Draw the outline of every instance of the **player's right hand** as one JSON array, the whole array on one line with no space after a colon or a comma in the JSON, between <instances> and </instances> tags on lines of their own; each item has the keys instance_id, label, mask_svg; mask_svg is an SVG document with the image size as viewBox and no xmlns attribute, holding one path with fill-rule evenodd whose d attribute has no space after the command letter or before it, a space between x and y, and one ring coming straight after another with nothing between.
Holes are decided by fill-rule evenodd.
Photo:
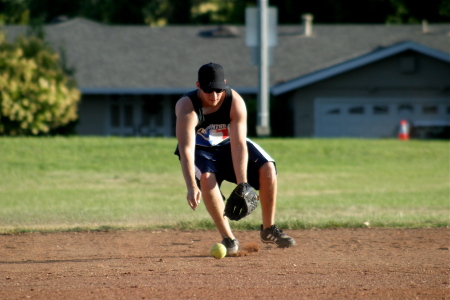
<instances>
[{"instance_id":1,"label":"player's right hand","mask_svg":"<svg viewBox=\"0 0 450 300\"><path fill-rule=\"evenodd\" d=\"M200 202L201 198L201 193L200 189L196 188L191 189L193 190L188 190L187 197L186 196L189 206L193 209L191 210L195 210Z\"/></svg>"}]
</instances>

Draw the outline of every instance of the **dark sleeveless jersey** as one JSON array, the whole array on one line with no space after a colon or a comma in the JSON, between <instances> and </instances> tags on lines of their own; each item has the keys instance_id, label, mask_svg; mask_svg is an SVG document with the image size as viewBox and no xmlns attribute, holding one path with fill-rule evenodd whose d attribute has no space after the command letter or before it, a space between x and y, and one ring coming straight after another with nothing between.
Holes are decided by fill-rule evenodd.
<instances>
[{"instance_id":1,"label":"dark sleeveless jersey","mask_svg":"<svg viewBox=\"0 0 450 300\"><path fill-rule=\"evenodd\" d=\"M204 115L201 101L198 97L197 90L190 91L185 95L191 99L195 111L198 117L198 124L196 127L196 145L208 147L224 145L229 143L229 135L230 113L232 101L232 94L231 90L228 86L225 90L225 98L220 107L216 112Z\"/></svg>"},{"instance_id":2,"label":"dark sleeveless jersey","mask_svg":"<svg viewBox=\"0 0 450 300\"><path fill-rule=\"evenodd\" d=\"M198 123L196 127L195 168L195 174L198 185L202 174L207 173L215 173L219 187L223 180L236 183L236 177L232 161L232 156L229 133L230 117L230 113L232 102L232 91L228 86L225 90L225 98L220 107L216 112L204 115L201 101L197 95L197 90L191 91L184 95L190 98L198 118ZM267 162L276 162L261 147L247 138L248 160L248 164L247 173L248 181L252 187L259 190L259 168ZM175 153L181 160L178 144Z\"/></svg>"}]
</instances>

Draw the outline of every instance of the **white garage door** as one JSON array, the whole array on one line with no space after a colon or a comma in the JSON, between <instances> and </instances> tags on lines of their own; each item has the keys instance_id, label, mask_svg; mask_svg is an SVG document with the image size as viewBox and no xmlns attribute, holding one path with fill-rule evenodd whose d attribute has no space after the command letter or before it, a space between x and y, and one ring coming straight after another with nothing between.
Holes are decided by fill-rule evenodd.
<instances>
[{"instance_id":1,"label":"white garage door","mask_svg":"<svg viewBox=\"0 0 450 300\"><path fill-rule=\"evenodd\" d=\"M450 120L450 104L449 99L441 98L434 99L418 98L319 98L315 100L315 137L362 137L373 138L396 137L398 133L399 124L401 120L405 119L412 124L415 122L434 121L438 122Z\"/></svg>"}]
</instances>

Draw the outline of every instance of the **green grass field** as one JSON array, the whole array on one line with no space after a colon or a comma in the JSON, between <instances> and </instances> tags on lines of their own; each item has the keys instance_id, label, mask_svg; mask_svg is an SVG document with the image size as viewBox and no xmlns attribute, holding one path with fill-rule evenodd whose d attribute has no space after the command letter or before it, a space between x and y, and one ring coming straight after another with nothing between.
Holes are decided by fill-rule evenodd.
<instances>
[{"instance_id":1,"label":"green grass field","mask_svg":"<svg viewBox=\"0 0 450 300\"><path fill-rule=\"evenodd\" d=\"M0 139L0 233L36 231L126 229L169 228L192 229L214 229L203 203L195 212L190 209L185 199L185 187L177 157L172 154L176 144L176 139L152 138L79 137L67 138L4 138ZM254 139L276 159L279 173L279 190L277 212L277 223L284 228L370 227L434 227L450 225L449 141L415 141L352 139ZM231 222L234 229L257 229L260 223L261 216L259 208L254 214L238 222ZM223 191L226 196L234 186L230 184L224 184Z\"/></svg>"}]
</instances>

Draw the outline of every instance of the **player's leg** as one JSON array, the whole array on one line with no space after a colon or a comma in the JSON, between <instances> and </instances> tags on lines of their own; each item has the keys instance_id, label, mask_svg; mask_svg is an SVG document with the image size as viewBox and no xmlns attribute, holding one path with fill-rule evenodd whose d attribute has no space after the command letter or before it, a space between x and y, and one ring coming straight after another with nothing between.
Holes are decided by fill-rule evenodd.
<instances>
[{"instance_id":1,"label":"player's leg","mask_svg":"<svg viewBox=\"0 0 450 300\"><path fill-rule=\"evenodd\" d=\"M216 177L214 173L203 173L201 177L200 183L202 195L204 199L205 205L208 212L216 225L217 228L222 237L226 237L235 238L231 231L228 221L223 214L224 208L224 204L217 182Z\"/></svg>"},{"instance_id":2,"label":"player's leg","mask_svg":"<svg viewBox=\"0 0 450 300\"><path fill-rule=\"evenodd\" d=\"M222 237L222 242L227 249L227 254L229 255L236 254L238 250L239 246L238 242L235 238L231 230L228 220L224 215L224 209L225 205L216 178L215 173L211 173L207 172L202 174L200 181L200 183L203 199L207 210L214 222L218 230Z\"/></svg>"},{"instance_id":3,"label":"player's leg","mask_svg":"<svg viewBox=\"0 0 450 300\"><path fill-rule=\"evenodd\" d=\"M260 183L259 192L262 214L263 227L268 228L272 226L275 222L276 201L277 191L277 176L275 167L272 162L268 162L259 168L259 181Z\"/></svg>"},{"instance_id":4,"label":"player's leg","mask_svg":"<svg viewBox=\"0 0 450 300\"><path fill-rule=\"evenodd\" d=\"M249 155L248 174L248 178L250 185L259 191L262 214L263 227L267 228L273 225L275 221L276 202L277 192L277 172L274 160L268 153L257 144L252 141L248 140L247 145Z\"/></svg>"},{"instance_id":5,"label":"player's leg","mask_svg":"<svg viewBox=\"0 0 450 300\"><path fill-rule=\"evenodd\" d=\"M275 217L277 194L277 172L274 160L258 145L252 141L248 141L247 143L249 154L249 159L248 176L250 184L255 188L259 189L263 223L261 226L260 234L262 242L267 243L273 243L282 248L294 246L296 241L284 233L275 223Z\"/></svg>"},{"instance_id":6,"label":"player's leg","mask_svg":"<svg viewBox=\"0 0 450 300\"><path fill-rule=\"evenodd\" d=\"M263 225L261 227L261 233L260 231L261 240L265 243L273 243L282 248L286 248L295 245L296 241L281 231L275 223L275 216L277 193L277 176L275 166L273 162L268 162L259 168L260 185L260 199L262 210Z\"/></svg>"}]
</instances>

